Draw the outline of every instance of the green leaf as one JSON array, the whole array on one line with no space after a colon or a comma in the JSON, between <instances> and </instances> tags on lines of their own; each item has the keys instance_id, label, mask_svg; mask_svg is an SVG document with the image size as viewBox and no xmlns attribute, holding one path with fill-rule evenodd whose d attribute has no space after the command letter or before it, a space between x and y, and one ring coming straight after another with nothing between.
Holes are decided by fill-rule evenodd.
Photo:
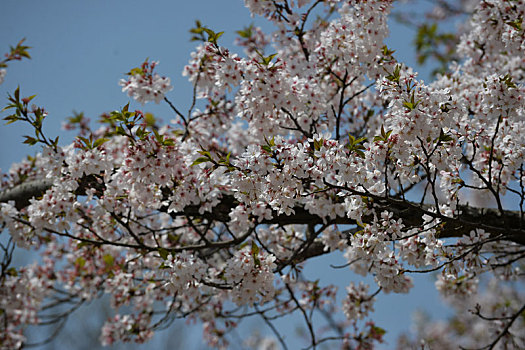
<instances>
[{"instance_id":1,"label":"green leaf","mask_svg":"<svg viewBox=\"0 0 525 350\"><path fill-rule=\"evenodd\" d=\"M25 135L23 136L25 139L23 142L24 144L35 145L38 141L38 140L32 137Z\"/></svg>"},{"instance_id":2,"label":"green leaf","mask_svg":"<svg viewBox=\"0 0 525 350\"><path fill-rule=\"evenodd\" d=\"M320 140L314 140L314 149L317 151L321 149L321 148L324 144L324 139L321 138Z\"/></svg>"},{"instance_id":3,"label":"green leaf","mask_svg":"<svg viewBox=\"0 0 525 350\"><path fill-rule=\"evenodd\" d=\"M17 272L16 268L12 267L8 269L7 268L6 274L7 272L7 275L15 277L18 276L18 270Z\"/></svg>"},{"instance_id":4,"label":"green leaf","mask_svg":"<svg viewBox=\"0 0 525 350\"><path fill-rule=\"evenodd\" d=\"M150 127L154 126L156 122L156 119L152 113L147 112L147 113L144 114L144 120L147 126Z\"/></svg>"},{"instance_id":5,"label":"green leaf","mask_svg":"<svg viewBox=\"0 0 525 350\"><path fill-rule=\"evenodd\" d=\"M273 137L269 140L266 140L266 137L265 139L268 145L272 147L275 146L275 137Z\"/></svg>"},{"instance_id":6,"label":"green leaf","mask_svg":"<svg viewBox=\"0 0 525 350\"><path fill-rule=\"evenodd\" d=\"M403 101L403 106L407 108L410 112L411 111L415 108L413 104L411 102L405 101L404 103Z\"/></svg>"},{"instance_id":7,"label":"green leaf","mask_svg":"<svg viewBox=\"0 0 525 350\"><path fill-rule=\"evenodd\" d=\"M32 95L28 97L23 98L23 103L26 105L37 96L36 94L34 95Z\"/></svg>"},{"instance_id":8,"label":"green leaf","mask_svg":"<svg viewBox=\"0 0 525 350\"><path fill-rule=\"evenodd\" d=\"M165 265L163 261L159 267L159 269L170 269L171 267Z\"/></svg>"},{"instance_id":9,"label":"green leaf","mask_svg":"<svg viewBox=\"0 0 525 350\"><path fill-rule=\"evenodd\" d=\"M77 136L77 140L78 139L84 144L87 149L92 149L93 147L91 142L92 141L86 138L81 136Z\"/></svg>"},{"instance_id":10,"label":"green leaf","mask_svg":"<svg viewBox=\"0 0 525 350\"><path fill-rule=\"evenodd\" d=\"M259 267L261 265L260 262L259 257L258 259L259 251L260 251L258 246L257 245L254 241L252 241L251 246L251 254L254 260L254 263L256 267Z\"/></svg>"},{"instance_id":11,"label":"green leaf","mask_svg":"<svg viewBox=\"0 0 525 350\"><path fill-rule=\"evenodd\" d=\"M103 260L106 264L106 267L112 267L114 263L114 257L110 254L106 254L103 256Z\"/></svg>"},{"instance_id":12,"label":"green leaf","mask_svg":"<svg viewBox=\"0 0 525 350\"><path fill-rule=\"evenodd\" d=\"M217 43L218 39L224 34L224 31L217 33L216 34L213 40L215 40L212 42Z\"/></svg>"},{"instance_id":13,"label":"green leaf","mask_svg":"<svg viewBox=\"0 0 525 350\"><path fill-rule=\"evenodd\" d=\"M78 266L80 268L84 267L86 262L86 260L82 257L78 257L75 261L75 266Z\"/></svg>"},{"instance_id":14,"label":"green leaf","mask_svg":"<svg viewBox=\"0 0 525 350\"><path fill-rule=\"evenodd\" d=\"M259 253L259 248L255 242L253 241L252 240L251 247L251 253L253 256L257 256Z\"/></svg>"},{"instance_id":15,"label":"green leaf","mask_svg":"<svg viewBox=\"0 0 525 350\"><path fill-rule=\"evenodd\" d=\"M205 157L200 157L196 159L191 165L192 166L194 166L202 163L209 162L210 160L209 158Z\"/></svg>"},{"instance_id":16,"label":"green leaf","mask_svg":"<svg viewBox=\"0 0 525 350\"><path fill-rule=\"evenodd\" d=\"M215 33L214 31L208 28L202 27L203 31L208 35L208 42L210 42L214 44L217 44L218 39L225 33L223 32Z\"/></svg>"},{"instance_id":17,"label":"green leaf","mask_svg":"<svg viewBox=\"0 0 525 350\"><path fill-rule=\"evenodd\" d=\"M163 260L167 260L169 255L169 251L167 249L163 248L159 248L158 252L160 256Z\"/></svg>"},{"instance_id":18,"label":"green leaf","mask_svg":"<svg viewBox=\"0 0 525 350\"><path fill-rule=\"evenodd\" d=\"M383 329L383 328L375 326L372 326L373 332L374 334L382 336L382 335L386 334L386 330Z\"/></svg>"},{"instance_id":19,"label":"green leaf","mask_svg":"<svg viewBox=\"0 0 525 350\"><path fill-rule=\"evenodd\" d=\"M126 136L126 132L125 131L122 127L123 126L118 125L115 129L115 133L118 135Z\"/></svg>"},{"instance_id":20,"label":"green leaf","mask_svg":"<svg viewBox=\"0 0 525 350\"><path fill-rule=\"evenodd\" d=\"M445 143L451 141L453 141L453 137L452 137L448 134L444 133L443 129L440 130L440 134L438 138L438 139L441 143Z\"/></svg>"},{"instance_id":21,"label":"green leaf","mask_svg":"<svg viewBox=\"0 0 525 350\"><path fill-rule=\"evenodd\" d=\"M263 145L261 146L262 150L263 150L268 153L271 154L272 154L272 150L270 146L266 145Z\"/></svg>"},{"instance_id":22,"label":"green leaf","mask_svg":"<svg viewBox=\"0 0 525 350\"><path fill-rule=\"evenodd\" d=\"M263 54L256 49L256 53L258 54L261 59L260 63L265 66L268 66L272 60L277 54L278 53L272 54L270 55L265 57Z\"/></svg>"},{"instance_id":23,"label":"green leaf","mask_svg":"<svg viewBox=\"0 0 525 350\"><path fill-rule=\"evenodd\" d=\"M512 77L507 73L504 77L500 78L500 82L504 82L508 88L517 88L517 85L512 81Z\"/></svg>"},{"instance_id":24,"label":"green leaf","mask_svg":"<svg viewBox=\"0 0 525 350\"><path fill-rule=\"evenodd\" d=\"M206 41L205 37L204 36L204 28L199 20L196 20L195 23L195 27L190 29L189 32L196 35L192 35L190 40L193 41Z\"/></svg>"},{"instance_id":25,"label":"green leaf","mask_svg":"<svg viewBox=\"0 0 525 350\"><path fill-rule=\"evenodd\" d=\"M235 32L242 38L249 39L252 37L253 33L253 24L252 24L248 27L246 27L242 30L239 30Z\"/></svg>"},{"instance_id":26,"label":"green leaf","mask_svg":"<svg viewBox=\"0 0 525 350\"><path fill-rule=\"evenodd\" d=\"M77 243L77 249L79 249L83 247L92 245L92 243L84 241L82 243L81 241L78 245Z\"/></svg>"},{"instance_id":27,"label":"green leaf","mask_svg":"<svg viewBox=\"0 0 525 350\"><path fill-rule=\"evenodd\" d=\"M204 156L211 158L211 153L209 151L203 150L198 151L196 152Z\"/></svg>"},{"instance_id":28,"label":"green leaf","mask_svg":"<svg viewBox=\"0 0 525 350\"><path fill-rule=\"evenodd\" d=\"M399 64L395 66L394 70L390 75L386 76L386 79L396 83L399 83L400 79L401 64L400 66Z\"/></svg>"},{"instance_id":29,"label":"green leaf","mask_svg":"<svg viewBox=\"0 0 525 350\"><path fill-rule=\"evenodd\" d=\"M360 150L354 150L354 153L358 156L363 159L366 157L364 152Z\"/></svg>"},{"instance_id":30,"label":"green leaf","mask_svg":"<svg viewBox=\"0 0 525 350\"><path fill-rule=\"evenodd\" d=\"M125 75L133 76L136 75L144 76L145 74L145 73L142 68L138 67L136 67L132 69Z\"/></svg>"},{"instance_id":31,"label":"green leaf","mask_svg":"<svg viewBox=\"0 0 525 350\"><path fill-rule=\"evenodd\" d=\"M139 137L139 139L144 140L150 133L143 128L138 128L136 132L137 137Z\"/></svg>"},{"instance_id":32,"label":"green leaf","mask_svg":"<svg viewBox=\"0 0 525 350\"><path fill-rule=\"evenodd\" d=\"M175 235L171 233L168 233L167 238L168 236L168 241L173 244L177 244L180 240L181 239L181 235Z\"/></svg>"},{"instance_id":33,"label":"green leaf","mask_svg":"<svg viewBox=\"0 0 525 350\"><path fill-rule=\"evenodd\" d=\"M460 178L456 178L451 181L452 184L457 184L461 187L463 187L465 183L463 182L465 181Z\"/></svg>"},{"instance_id":34,"label":"green leaf","mask_svg":"<svg viewBox=\"0 0 525 350\"><path fill-rule=\"evenodd\" d=\"M110 140L106 138L99 138L101 139L97 139L93 144L93 148L97 148L98 147L104 143Z\"/></svg>"},{"instance_id":35,"label":"green leaf","mask_svg":"<svg viewBox=\"0 0 525 350\"><path fill-rule=\"evenodd\" d=\"M272 54L266 57L263 57L263 61L262 63L267 66L269 65L269 64L272 60L277 54L277 53L273 54Z\"/></svg>"},{"instance_id":36,"label":"green leaf","mask_svg":"<svg viewBox=\"0 0 525 350\"><path fill-rule=\"evenodd\" d=\"M518 31L522 31L522 25L523 19L521 18L518 19L513 21L506 22L506 24L512 27Z\"/></svg>"},{"instance_id":37,"label":"green leaf","mask_svg":"<svg viewBox=\"0 0 525 350\"><path fill-rule=\"evenodd\" d=\"M385 131L383 124L381 127L381 135L379 136L375 136L374 138L374 142L378 141L382 141L387 142L389 137L393 130Z\"/></svg>"},{"instance_id":38,"label":"green leaf","mask_svg":"<svg viewBox=\"0 0 525 350\"><path fill-rule=\"evenodd\" d=\"M14 115L10 115L2 119L7 121L6 124L7 125L8 125L17 121L21 119L17 116L13 114Z\"/></svg>"},{"instance_id":39,"label":"green leaf","mask_svg":"<svg viewBox=\"0 0 525 350\"><path fill-rule=\"evenodd\" d=\"M78 112L73 112L73 116L67 118L68 122L72 124L77 124L81 122L84 118L84 114L83 112L77 113Z\"/></svg>"},{"instance_id":40,"label":"green leaf","mask_svg":"<svg viewBox=\"0 0 525 350\"><path fill-rule=\"evenodd\" d=\"M198 34L202 34L204 32L204 28L200 27L196 28L193 28L188 31L191 33Z\"/></svg>"},{"instance_id":41,"label":"green leaf","mask_svg":"<svg viewBox=\"0 0 525 350\"><path fill-rule=\"evenodd\" d=\"M392 56L395 51L396 50L391 50L385 45L384 47L383 45L382 52L384 56Z\"/></svg>"},{"instance_id":42,"label":"green leaf","mask_svg":"<svg viewBox=\"0 0 525 350\"><path fill-rule=\"evenodd\" d=\"M206 27L202 28L210 38L215 36L217 34L214 31L208 28L204 28Z\"/></svg>"},{"instance_id":43,"label":"green leaf","mask_svg":"<svg viewBox=\"0 0 525 350\"><path fill-rule=\"evenodd\" d=\"M163 138L162 145L167 146L174 146L174 144L175 144L173 139L167 138Z\"/></svg>"},{"instance_id":44,"label":"green leaf","mask_svg":"<svg viewBox=\"0 0 525 350\"><path fill-rule=\"evenodd\" d=\"M362 137L358 139L355 139L352 135L348 134L349 143L345 146L349 149L350 153L354 153L358 156L365 159L365 155L363 151L361 151L365 149L364 145L361 144L367 140L367 138L366 137Z\"/></svg>"}]
</instances>

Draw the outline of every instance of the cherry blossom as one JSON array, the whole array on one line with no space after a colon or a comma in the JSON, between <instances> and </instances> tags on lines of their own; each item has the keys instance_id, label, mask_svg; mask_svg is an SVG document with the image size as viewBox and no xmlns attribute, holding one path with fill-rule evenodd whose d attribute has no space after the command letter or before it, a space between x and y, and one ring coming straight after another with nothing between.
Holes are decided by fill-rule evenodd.
<instances>
[{"instance_id":1,"label":"cherry blossom","mask_svg":"<svg viewBox=\"0 0 525 350\"><path fill-rule=\"evenodd\" d=\"M140 68L136 68L128 73L130 79L126 80L122 80L118 83L123 87L122 91L127 93L127 94L143 104L150 101L154 101L158 104L164 97L165 93L173 89L173 88L170 84L170 79L166 77L162 77L156 73L152 74L154 69L158 64L158 62L151 62L145 61Z\"/></svg>"},{"instance_id":2,"label":"cherry blossom","mask_svg":"<svg viewBox=\"0 0 525 350\"><path fill-rule=\"evenodd\" d=\"M321 0L244 0L253 16L264 16L274 27L272 34L252 25L239 32L238 49L223 46L221 34L197 22L192 32L199 41L181 75L193 85L192 100L182 107L170 101L171 79L153 72L158 63L146 61L119 83L124 93L140 104L165 102L174 114L169 125L159 125L155 117L127 105L103 116L97 131L80 117L69 120L68 129L80 128L76 141L64 146L41 130L47 112L16 90L8 99L5 121L29 123L36 131L26 143L43 145L36 157L14 164L2 178L0 194L0 221L6 240L0 280L0 340L12 349L25 346L25 326L57 322L60 318L46 309L57 293L76 306L107 294L112 314L101 329L101 343L145 342L178 317L202 324L203 340L211 347L228 348L233 330L246 318L257 317L267 326L268 334L246 335L246 344L266 348L287 348L287 339L274 323L280 319L302 322L309 348L338 343L344 347L369 349L384 341L385 326L374 321L374 302L385 293L409 293L414 285L413 274L436 275L435 287L457 312L453 322L421 322L416 334L401 337L399 346L494 348L523 348L523 286L525 175L524 29L525 2L506 0L460 1L456 7L440 1L427 18L440 22L450 13L468 21L449 40L457 45L453 55L443 58L444 70L428 83L422 80L415 68L397 60L395 51L386 45L389 15L397 10L393 1ZM346 289L325 283L324 276L311 276L309 269L322 254L345 260L327 273L339 273ZM42 263L20 267L10 266L14 248L38 250ZM349 270L360 280L350 282Z\"/></svg>"}]
</instances>

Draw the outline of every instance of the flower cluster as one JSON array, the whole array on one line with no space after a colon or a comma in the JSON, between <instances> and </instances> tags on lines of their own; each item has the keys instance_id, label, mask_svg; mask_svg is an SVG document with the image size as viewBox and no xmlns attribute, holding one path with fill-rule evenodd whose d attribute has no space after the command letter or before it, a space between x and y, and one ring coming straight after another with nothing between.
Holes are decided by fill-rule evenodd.
<instances>
[{"instance_id":1,"label":"flower cluster","mask_svg":"<svg viewBox=\"0 0 525 350\"><path fill-rule=\"evenodd\" d=\"M158 62L149 62L146 60L140 68L135 68L128 73L129 77L127 81L123 79L118 83L122 87L122 91L126 93L131 97L143 105L148 102L154 101L158 104L164 98L165 93L173 89L171 85L170 79L166 77L161 77L158 73L152 73Z\"/></svg>"},{"instance_id":2,"label":"flower cluster","mask_svg":"<svg viewBox=\"0 0 525 350\"><path fill-rule=\"evenodd\" d=\"M25 340L25 336L22 334L20 326L31 324L38 324L39 320L38 313L46 297L52 294L52 289L54 285L54 279L52 275L54 268L54 261L50 259L46 259L43 265L34 264L24 267L17 271L14 267L3 281L0 290L0 308L3 312L3 318L9 320L8 329L4 330L0 333L0 338L3 347L6 346L14 348L19 348Z\"/></svg>"},{"instance_id":3,"label":"flower cluster","mask_svg":"<svg viewBox=\"0 0 525 350\"><path fill-rule=\"evenodd\" d=\"M251 305L255 303L264 303L270 301L273 297L275 292L273 283L274 281L273 269L276 267L274 263L275 257L259 250L254 243L251 248L249 246L237 251L233 257L228 261L225 267L224 277L234 285L234 287L231 292L231 299L238 305Z\"/></svg>"},{"instance_id":4,"label":"flower cluster","mask_svg":"<svg viewBox=\"0 0 525 350\"><path fill-rule=\"evenodd\" d=\"M147 328L150 321L150 315L142 313L137 315L116 315L103 326L100 338L102 345L106 346L112 344L117 341L128 341L132 339L132 335L135 335L134 340L139 343L145 342L153 336L153 332Z\"/></svg>"},{"instance_id":5,"label":"flower cluster","mask_svg":"<svg viewBox=\"0 0 525 350\"><path fill-rule=\"evenodd\" d=\"M345 257L351 264L351 268L357 273L365 275L369 273L373 274L378 285L382 288L385 293L393 292L400 293L407 293L413 285L410 277L405 275L403 271L401 258L392 249L392 242L398 238L402 238L402 229L404 225L399 221L391 219L393 213L383 212L380 219L376 217L371 225L366 225L363 230L354 234L350 239L350 243L345 253Z\"/></svg>"},{"instance_id":6,"label":"flower cluster","mask_svg":"<svg viewBox=\"0 0 525 350\"><path fill-rule=\"evenodd\" d=\"M506 286L502 286L499 280L490 280L484 292L469 298L449 299L451 306L458 310L457 315L449 322L435 321L420 314L417 320L417 332L414 339L407 337L401 338L402 347L410 347L414 345L429 344L442 348L474 347L483 344L490 344L500 333L503 339L502 344L512 344L512 348L520 349L525 345L525 338L522 331L525 325L522 317L516 318L516 322L505 332L501 333L506 326L506 320L516 314L522 306L519 300L523 300L523 294ZM468 334L463 330L468 329Z\"/></svg>"},{"instance_id":7,"label":"flower cluster","mask_svg":"<svg viewBox=\"0 0 525 350\"><path fill-rule=\"evenodd\" d=\"M175 293L183 292L187 289L193 287L198 287L200 282L204 277L206 273L204 264L198 259L186 252L182 252L174 257L172 261L167 261L163 264L171 270L169 271L171 285L170 286Z\"/></svg>"},{"instance_id":8,"label":"flower cluster","mask_svg":"<svg viewBox=\"0 0 525 350\"><path fill-rule=\"evenodd\" d=\"M353 282L346 289L348 293L342 304L342 308L345 315L349 320L359 320L367 317L369 313L374 311L373 305L375 300L374 296L369 296L368 293L369 286L364 284L361 281L357 287Z\"/></svg>"},{"instance_id":9,"label":"flower cluster","mask_svg":"<svg viewBox=\"0 0 525 350\"><path fill-rule=\"evenodd\" d=\"M458 60L432 82L426 84L385 45L393 1L370 0L280 1L244 0L252 14L265 16L276 27L271 36L252 26L239 33L244 55L219 45L220 34L199 25L198 32L209 37L197 47L183 73L195 87L187 115L164 96L172 87L169 79L154 73L157 62L145 62L120 82L123 91L142 104L165 99L175 116L170 126L162 126L148 114L123 108L103 116L104 126L95 132L81 122L81 135L69 146L61 147L43 134L40 118L46 116L43 109L28 106L29 99L10 95L9 120L31 122L44 151L11 168L1 181L0 225L19 247L40 249L43 264L11 269L11 240L4 250L0 280L0 342L14 348L22 346L24 325L42 322L44 302L57 290L80 302L108 294L114 313L102 329L101 342L131 341L144 342L175 318L187 317L203 324L203 339L215 347L228 347L228 335L243 318L257 314L268 324L279 342L286 342L272 322L294 312L302 313L313 347L329 340L367 349L382 341L384 330L364 318L373 317L374 302L379 293L408 293L413 285L411 273L437 272L436 287L458 311L457 321L476 328L449 340L440 339L453 330L445 325L421 329L421 337L447 348L461 344L481 348L491 340L503 346L523 347L522 295L512 288L523 284L523 217L525 197L525 117L523 1L489 0L480 2L458 39ZM366 283L350 283L340 306L337 302L337 287L309 275L310 258L342 252L351 270L376 282L375 294ZM313 329L318 317L326 320L326 333ZM502 284L484 283L488 273ZM484 298L480 291L488 288L490 296ZM341 310L346 319L332 315ZM447 17L434 12L435 19Z\"/></svg>"}]
</instances>

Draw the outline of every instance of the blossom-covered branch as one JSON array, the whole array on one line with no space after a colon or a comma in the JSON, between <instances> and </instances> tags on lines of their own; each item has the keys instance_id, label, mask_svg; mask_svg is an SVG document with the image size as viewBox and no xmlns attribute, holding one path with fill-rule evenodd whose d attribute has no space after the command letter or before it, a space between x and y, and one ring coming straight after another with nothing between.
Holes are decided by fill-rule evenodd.
<instances>
[{"instance_id":1,"label":"blossom-covered branch","mask_svg":"<svg viewBox=\"0 0 525 350\"><path fill-rule=\"evenodd\" d=\"M470 13L469 26L461 29L453 55L441 62L446 69L431 84L423 82L414 70L396 59L395 51L385 45L392 1L244 0L252 14L266 17L276 27L271 36L253 26L238 32L244 55L221 45L221 33L197 23L190 33L199 43L183 73L193 85L193 96L185 107L172 102L166 94L172 89L171 80L156 73L159 63L148 59L119 82L122 90L139 103L166 103L174 115L170 125L159 125L155 117L127 105L101 117L101 127L92 131L81 114L69 119L68 129L81 129L75 143L63 146L42 131L46 110L29 104L34 96L22 97L18 88L8 101L6 121L30 123L36 137L26 137L26 143L42 145L43 151L35 157L14 165L4 179L0 193L0 222L11 243L4 250L0 280L1 342L11 348L24 347L26 325L44 323L48 310L108 295L115 313L102 328L102 344L124 341L144 342L176 318L192 318L202 321L205 342L220 349L228 346L229 334L244 318L261 317L274 338L267 341L287 347L287 340L272 321L296 314L303 324L308 348L318 348L320 344L336 342L347 348L371 348L383 339L385 330L374 322L374 301L387 293L409 293L413 286L412 274L437 272L436 288L456 307L461 325L476 324L476 333L469 338L466 331L453 338L423 327L415 339L404 337L400 345L434 341L444 347L523 346L522 292L525 245L525 138L523 58L525 54L524 1L484 0L460 13ZM326 285L304 273L311 259L324 254L341 255L348 261L343 267L363 276L372 275L376 287L350 282L342 299L334 285ZM42 253L42 263L23 267L10 266L14 245ZM46 303L58 293L67 295L63 303ZM470 313L474 300L483 306Z\"/></svg>"}]
</instances>

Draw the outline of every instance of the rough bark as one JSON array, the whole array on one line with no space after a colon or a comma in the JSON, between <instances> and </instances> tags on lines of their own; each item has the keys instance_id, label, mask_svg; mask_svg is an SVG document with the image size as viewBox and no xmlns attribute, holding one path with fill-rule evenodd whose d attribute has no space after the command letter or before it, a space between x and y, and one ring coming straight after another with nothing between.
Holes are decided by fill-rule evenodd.
<instances>
[{"instance_id":1,"label":"rough bark","mask_svg":"<svg viewBox=\"0 0 525 350\"><path fill-rule=\"evenodd\" d=\"M459 214L454 217L446 217L438 213L432 212L430 206L413 203L408 201L391 198L374 197L373 200L375 208L379 212L386 210L392 212L394 219L402 219L405 226L412 227L418 227L423 225L423 215L439 218L442 223L438 234L442 238L467 236L473 229L482 229L501 239L525 245L525 220L519 211L500 211L496 209L486 208L479 208L463 205L458 206ZM41 179L27 182L4 191L0 193L0 202L6 202L13 200L17 209L21 209L29 205L31 198L40 197L53 183L47 179ZM198 205L192 205L185 208L183 212L170 213L174 216L194 216L228 223L230 211L239 204L232 195L224 195L220 203L210 211L200 215ZM263 224L278 224L282 225L295 224L326 224L321 217L310 213L301 206L296 206L292 215L278 214L275 211L272 219L262 221ZM328 223L347 225L356 225L355 220L345 217L338 217ZM84 179L80 181L79 193L83 192L82 187L95 185L96 181L92 179ZM363 223L372 222L373 216L367 216L363 218ZM167 207L160 210L166 211Z\"/></svg>"},{"instance_id":2,"label":"rough bark","mask_svg":"<svg viewBox=\"0 0 525 350\"><path fill-rule=\"evenodd\" d=\"M27 181L21 184L9 189L0 192L0 201L5 203L11 201L15 201L15 207L20 210L26 207L30 204L30 199L39 197L43 195L47 189L49 189L52 185L52 181L49 179L39 179L37 180Z\"/></svg>"},{"instance_id":3,"label":"rough bark","mask_svg":"<svg viewBox=\"0 0 525 350\"><path fill-rule=\"evenodd\" d=\"M482 229L502 239L525 245L525 223L519 211L505 211L501 214L497 209L485 208L479 208L463 205L458 206L460 214L452 218L430 211L430 205L421 205L407 201L390 198L376 198L376 207L378 212L386 210L393 213L393 219L402 219L405 226L418 227L423 225L423 215L441 219L442 224L439 233L440 238L457 237L468 235L473 229ZM229 218L228 214L238 203L233 196L225 195L220 204L213 208L212 213L199 214L199 206L189 206L179 215L202 216L208 219L227 222ZM278 224L282 225L293 224L306 224L310 223L319 224L325 223L321 217L310 213L302 207L294 207L294 215L275 214L271 220L262 220L266 224ZM335 224L348 225L356 225L355 221L347 217L338 217L330 222ZM372 222L374 216L364 216L362 222L367 223Z\"/></svg>"}]
</instances>

